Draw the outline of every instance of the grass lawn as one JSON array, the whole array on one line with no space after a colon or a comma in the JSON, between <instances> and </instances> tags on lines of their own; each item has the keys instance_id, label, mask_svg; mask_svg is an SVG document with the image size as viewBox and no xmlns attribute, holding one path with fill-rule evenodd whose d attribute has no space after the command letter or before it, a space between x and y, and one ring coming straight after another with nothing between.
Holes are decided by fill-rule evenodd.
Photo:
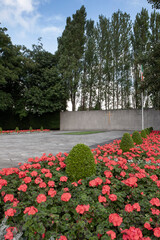
<instances>
[{"instance_id":1,"label":"grass lawn","mask_svg":"<svg viewBox=\"0 0 160 240\"><path fill-rule=\"evenodd\" d=\"M105 131L84 131L82 132L74 132L62 133L62 135L81 135L90 134L101 133Z\"/></svg>"}]
</instances>

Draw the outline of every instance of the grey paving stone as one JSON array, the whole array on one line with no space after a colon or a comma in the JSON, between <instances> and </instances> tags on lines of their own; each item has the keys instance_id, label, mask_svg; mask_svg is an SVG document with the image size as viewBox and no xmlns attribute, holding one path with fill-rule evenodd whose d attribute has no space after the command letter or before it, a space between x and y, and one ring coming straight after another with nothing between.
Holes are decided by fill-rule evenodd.
<instances>
[{"instance_id":1,"label":"grey paving stone","mask_svg":"<svg viewBox=\"0 0 160 240\"><path fill-rule=\"evenodd\" d=\"M69 152L73 146L79 143L84 143L92 148L96 148L98 144L99 145L103 145L112 141L117 138L121 138L126 131L111 131L93 134L85 135L62 135L68 131L51 131L49 132L32 133L26 134L0 134L0 169L9 167L13 167L17 166L20 161L22 163L27 162L28 158L33 157L41 157L45 152L47 154L51 153L55 155L60 152L64 153L65 152Z\"/></svg>"}]
</instances>

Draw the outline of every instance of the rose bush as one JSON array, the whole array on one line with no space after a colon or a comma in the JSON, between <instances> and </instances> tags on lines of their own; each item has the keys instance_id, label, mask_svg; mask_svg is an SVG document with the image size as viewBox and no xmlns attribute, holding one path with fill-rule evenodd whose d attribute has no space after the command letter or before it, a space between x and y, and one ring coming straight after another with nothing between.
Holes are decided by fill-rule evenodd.
<instances>
[{"instance_id":1,"label":"rose bush","mask_svg":"<svg viewBox=\"0 0 160 240\"><path fill-rule=\"evenodd\" d=\"M96 175L84 179L80 179L75 182L71 182L66 173L66 160L67 153L59 153L55 156L52 155L33 158L29 158L27 163L19 164L19 168L9 168L0 170L0 222L6 220L8 226L2 239L13 239L16 233L21 233L21 239L51 239L86 240L84 239L94 240L98 239L105 240L115 239L132 240L155 240L160 238L160 132L156 131L144 138L142 145L136 145L128 152L122 152L119 145L121 140L117 140L110 144L99 146L92 150L96 164Z\"/></svg>"},{"instance_id":2,"label":"rose bush","mask_svg":"<svg viewBox=\"0 0 160 240\"><path fill-rule=\"evenodd\" d=\"M21 130L17 129L19 130L4 130L0 131L0 134L4 134L17 133L22 133L37 132L46 132L51 130L47 129L41 129L43 130L39 129L25 130Z\"/></svg>"}]
</instances>

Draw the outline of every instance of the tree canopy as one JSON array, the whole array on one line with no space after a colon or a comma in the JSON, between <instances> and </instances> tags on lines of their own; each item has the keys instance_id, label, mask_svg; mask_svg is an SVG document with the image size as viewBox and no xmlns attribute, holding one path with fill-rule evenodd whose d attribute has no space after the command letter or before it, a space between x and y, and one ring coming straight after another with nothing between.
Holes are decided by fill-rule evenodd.
<instances>
[{"instance_id":1,"label":"tree canopy","mask_svg":"<svg viewBox=\"0 0 160 240\"><path fill-rule=\"evenodd\" d=\"M148 3L152 4L152 7L156 9L160 9L160 0L147 0L148 2Z\"/></svg>"}]
</instances>

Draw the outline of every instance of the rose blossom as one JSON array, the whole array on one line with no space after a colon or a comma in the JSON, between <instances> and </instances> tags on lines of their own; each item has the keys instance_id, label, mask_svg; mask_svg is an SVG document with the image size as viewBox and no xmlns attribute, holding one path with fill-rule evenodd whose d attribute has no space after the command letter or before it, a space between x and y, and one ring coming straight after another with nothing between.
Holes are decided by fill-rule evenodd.
<instances>
[{"instance_id":1,"label":"rose blossom","mask_svg":"<svg viewBox=\"0 0 160 240\"><path fill-rule=\"evenodd\" d=\"M106 202L106 198L105 197L100 195L99 197L98 195L98 201L101 202Z\"/></svg>"},{"instance_id":2,"label":"rose blossom","mask_svg":"<svg viewBox=\"0 0 160 240\"><path fill-rule=\"evenodd\" d=\"M26 207L24 211L24 214L28 213L28 215L32 215L37 214L35 213L39 211L33 206L29 207Z\"/></svg>"},{"instance_id":3,"label":"rose blossom","mask_svg":"<svg viewBox=\"0 0 160 240\"><path fill-rule=\"evenodd\" d=\"M111 201L116 201L117 199L117 195L113 194L111 194L110 193L109 198Z\"/></svg>"},{"instance_id":4,"label":"rose blossom","mask_svg":"<svg viewBox=\"0 0 160 240\"><path fill-rule=\"evenodd\" d=\"M76 208L77 213L82 214L86 211L89 211L90 205L89 204L87 205L78 205Z\"/></svg>"},{"instance_id":5,"label":"rose blossom","mask_svg":"<svg viewBox=\"0 0 160 240\"><path fill-rule=\"evenodd\" d=\"M109 195L110 193L110 187L108 185L104 185L102 188L102 194L105 194Z\"/></svg>"},{"instance_id":6,"label":"rose blossom","mask_svg":"<svg viewBox=\"0 0 160 240\"><path fill-rule=\"evenodd\" d=\"M27 188L27 185L25 184L21 184L18 189L20 191L26 192Z\"/></svg>"},{"instance_id":7,"label":"rose blossom","mask_svg":"<svg viewBox=\"0 0 160 240\"><path fill-rule=\"evenodd\" d=\"M39 203L47 201L46 200L46 196L43 194L39 194L36 199L36 201Z\"/></svg>"},{"instance_id":8,"label":"rose blossom","mask_svg":"<svg viewBox=\"0 0 160 240\"><path fill-rule=\"evenodd\" d=\"M116 238L116 233L114 231L110 230L111 231L107 231L106 234L108 234L111 238L111 240L112 240Z\"/></svg>"},{"instance_id":9,"label":"rose blossom","mask_svg":"<svg viewBox=\"0 0 160 240\"><path fill-rule=\"evenodd\" d=\"M153 229L154 235L154 236L159 237L160 237L160 227L155 228Z\"/></svg>"},{"instance_id":10,"label":"rose blossom","mask_svg":"<svg viewBox=\"0 0 160 240\"><path fill-rule=\"evenodd\" d=\"M55 186L55 182L53 181L48 181L48 186L50 187L54 187Z\"/></svg>"},{"instance_id":11,"label":"rose blossom","mask_svg":"<svg viewBox=\"0 0 160 240\"><path fill-rule=\"evenodd\" d=\"M131 204L127 204L125 207L125 211L128 212L132 212L133 210L133 208Z\"/></svg>"},{"instance_id":12,"label":"rose blossom","mask_svg":"<svg viewBox=\"0 0 160 240\"><path fill-rule=\"evenodd\" d=\"M70 200L71 196L71 194L69 193L63 193L61 196L61 200L67 202Z\"/></svg>"},{"instance_id":13,"label":"rose blossom","mask_svg":"<svg viewBox=\"0 0 160 240\"><path fill-rule=\"evenodd\" d=\"M61 176L60 179L61 182L66 182L68 179L69 178L65 176Z\"/></svg>"},{"instance_id":14,"label":"rose blossom","mask_svg":"<svg viewBox=\"0 0 160 240\"><path fill-rule=\"evenodd\" d=\"M50 188L49 192L48 190L48 195L52 197L53 197L57 194L56 190L53 189L55 188Z\"/></svg>"},{"instance_id":15,"label":"rose blossom","mask_svg":"<svg viewBox=\"0 0 160 240\"><path fill-rule=\"evenodd\" d=\"M13 202L14 198L13 194L6 194L4 198L4 202L11 201L9 202Z\"/></svg>"},{"instance_id":16,"label":"rose blossom","mask_svg":"<svg viewBox=\"0 0 160 240\"><path fill-rule=\"evenodd\" d=\"M6 211L5 212L5 216L14 216L14 213L16 213L16 210L12 208L10 208Z\"/></svg>"},{"instance_id":17,"label":"rose blossom","mask_svg":"<svg viewBox=\"0 0 160 240\"><path fill-rule=\"evenodd\" d=\"M109 217L109 221L111 224L112 222L114 226L120 226L123 220L124 219L117 214L118 213L112 213L114 214L110 214Z\"/></svg>"}]
</instances>

